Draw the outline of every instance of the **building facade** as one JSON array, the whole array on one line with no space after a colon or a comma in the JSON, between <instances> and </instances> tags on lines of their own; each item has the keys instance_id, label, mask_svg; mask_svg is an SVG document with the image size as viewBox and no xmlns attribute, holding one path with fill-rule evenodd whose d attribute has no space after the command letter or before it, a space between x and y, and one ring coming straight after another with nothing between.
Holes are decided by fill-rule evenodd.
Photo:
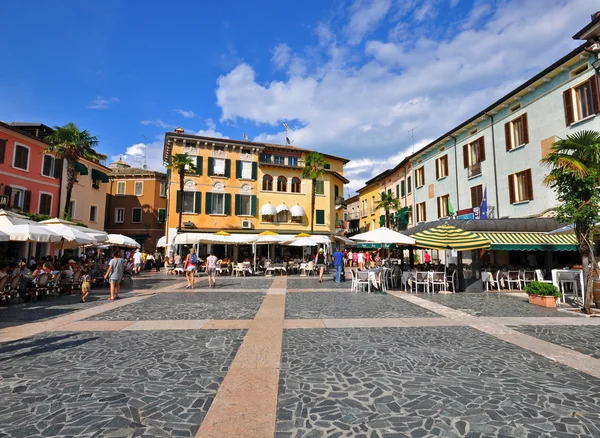
<instances>
[{"instance_id":1,"label":"building facade","mask_svg":"<svg viewBox=\"0 0 600 438\"><path fill-rule=\"evenodd\" d=\"M109 181L106 185L106 202L105 229L108 233L125 235L136 240L144 251L153 252L159 239L164 236L166 219L167 197L167 177L165 173L132 167L120 160L110 165L108 177Z\"/></svg>"},{"instance_id":2,"label":"building facade","mask_svg":"<svg viewBox=\"0 0 600 438\"><path fill-rule=\"evenodd\" d=\"M72 190L69 212L71 220L82 223L91 228L103 230L105 225L107 194L107 185L109 182L109 177L110 169L98 162L82 158L80 158L76 166L77 178ZM62 216L66 199L66 183L62 183L60 195L61 203L58 213ZM63 159L62 168L62 174L66 176L67 168L67 163Z\"/></svg>"},{"instance_id":3,"label":"building facade","mask_svg":"<svg viewBox=\"0 0 600 438\"><path fill-rule=\"evenodd\" d=\"M199 136L186 134L179 128L174 132L166 132L163 159L168 163L174 154L187 153L195 162L195 169L185 175L183 198L181 197L179 177L169 171L168 188L167 241L171 242L179 227L179 213L182 213L182 231L212 233L223 230L233 233L258 233L269 230L282 234L297 234L301 232L310 232L311 192L312 186L311 181L302 178L305 157L312 151L295 147ZM348 182L343 176L343 167L349 160L324 154L328 164L323 178L317 182L314 233L328 235L343 232L343 186Z\"/></svg>"}]
</instances>

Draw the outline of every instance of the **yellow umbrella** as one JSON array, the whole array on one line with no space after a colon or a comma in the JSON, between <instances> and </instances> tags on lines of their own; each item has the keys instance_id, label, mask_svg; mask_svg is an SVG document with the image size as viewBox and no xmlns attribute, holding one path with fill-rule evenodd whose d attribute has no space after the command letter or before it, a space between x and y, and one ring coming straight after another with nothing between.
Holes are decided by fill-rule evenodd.
<instances>
[{"instance_id":1,"label":"yellow umbrella","mask_svg":"<svg viewBox=\"0 0 600 438\"><path fill-rule=\"evenodd\" d=\"M298 234L294 237L300 238L307 237L311 237L311 235L307 233L302 233Z\"/></svg>"},{"instance_id":2,"label":"yellow umbrella","mask_svg":"<svg viewBox=\"0 0 600 438\"><path fill-rule=\"evenodd\" d=\"M230 233L227 232L223 230L220 231L213 234L216 234L214 235L223 236L230 236Z\"/></svg>"},{"instance_id":3,"label":"yellow umbrella","mask_svg":"<svg viewBox=\"0 0 600 438\"><path fill-rule=\"evenodd\" d=\"M259 232L258 236L277 236L278 234L274 232L270 231L265 231L260 233Z\"/></svg>"}]
</instances>

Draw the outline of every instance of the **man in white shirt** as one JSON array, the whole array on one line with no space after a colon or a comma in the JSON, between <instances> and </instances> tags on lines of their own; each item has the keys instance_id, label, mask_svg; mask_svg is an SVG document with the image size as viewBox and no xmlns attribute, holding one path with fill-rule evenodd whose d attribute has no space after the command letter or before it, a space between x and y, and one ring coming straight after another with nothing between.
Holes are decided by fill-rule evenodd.
<instances>
[{"instance_id":1,"label":"man in white shirt","mask_svg":"<svg viewBox=\"0 0 600 438\"><path fill-rule=\"evenodd\" d=\"M133 257L134 261L134 265L135 273L139 275L140 271L142 267L142 255L138 247L135 252Z\"/></svg>"},{"instance_id":2,"label":"man in white shirt","mask_svg":"<svg viewBox=\"0 0 600 438\"><path fill-rule=\"evenodd\" d=\"M218 258L211 252L209 256L206 260L206 269L208 276L208 283L209 288L214 288L216 284L216 270Z\"/></svg>"}]
</instances>

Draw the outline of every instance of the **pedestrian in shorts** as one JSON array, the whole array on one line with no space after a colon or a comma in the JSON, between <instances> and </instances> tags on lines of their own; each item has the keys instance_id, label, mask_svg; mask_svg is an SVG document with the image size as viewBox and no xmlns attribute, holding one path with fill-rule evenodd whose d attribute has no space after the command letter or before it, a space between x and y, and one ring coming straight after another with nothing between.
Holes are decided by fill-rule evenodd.
<instances>
[{"instance_id":1,"label":"pedestrian in shorts","mask_svg":"<svg viewBox=\"0 0 600 438\"><path fill-rule=\"evenodd\" d=\"M216 277L217 257L211 251L209 256L206 260L206 269L208 277L209 288L215 288L216 282Z\"/></svg>"}]
</instances>

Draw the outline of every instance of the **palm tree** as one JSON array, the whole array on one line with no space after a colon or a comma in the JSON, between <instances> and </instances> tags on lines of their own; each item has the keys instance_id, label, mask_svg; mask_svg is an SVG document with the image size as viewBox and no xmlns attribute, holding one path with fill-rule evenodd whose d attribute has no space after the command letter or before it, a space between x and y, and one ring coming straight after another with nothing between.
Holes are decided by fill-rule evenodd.
<instances>
[{"instance_id":1,"label":"palm tree","mask_svg":"<svg viewBox=\"0 0 600 438\"><path fill-rule=\"evenodd\" d=\"M381 198L374 207L377 209L385 209L385 222L387 228L391 228L390 214L390 210L398 211L400 208L400 204L398 199L394 197L394 195L390 192L381 192Z\"/></svg>"},{"instance_id":2,"label":"palm tree","mask_svg":"<svg viewBox=\"0 0 600 438\"><path fill-rule=\"evenodd\" d=\"M183 199L184 193L184 180L186 172L191 172L195 171L194 160L186 153L180 153L172 155L171 160L168 166L172 172L179 175L179 180L180 186L179 193L180 199L179 220L179 224L178 229L181 230L182 226Z\"/></svg>"},{"instance_id":3,"label":"palm tree","mask_svg":"<svg viewBox=\"0 0 600 438\"><path fill-rule=\"evenodd\" d=\"M311 234L313 233L314 229L316 189L316 182L326 174L326 167L329 163L325 159L322 154L315 152L310 152L305 159L305 166L302 173L302 179L310 179L312 183L311 196Z\"/></svg>"},{"instance_id":4,"label":"palm tree","mask_svg":"<svg viewBox=\"0 0 600 438\"><path fill-rule=\"evenodd\" d=\"M67 164L67 179L65 203L63 214L64 218L70 219L70 210L71 198L73 186L76 180L76 167L78 159L85 158L94 161L99 161L107 157L97 152L94 148L98 143L97 137L92 135L86 130L81 131L72 121L62 126L54 126L54 132L45 139L49 144L43 153L52 154L57 158L66 160Z\"/></svg>"},{"instance_id":5,"label":"palm tree","mask_svg":"<svg viewBox=\"0 0 600 438\"><path fill-rule=\"evenodd\" d=\"M554 189L561 203L556 209L558 220L563 223L574 223L575 232L578 242L578 250L582 260L582 264L585 288L583 313L591 313L590 309L593 293L593 270L589 267L595 267L595 263L592 242L594 226L600 219L600 195L597 188L600 177L600 133L593 131L581 131L558 141L554 144L551 151L541 162L552 169L543 182Z\"/></svg>"}]
</instances>

